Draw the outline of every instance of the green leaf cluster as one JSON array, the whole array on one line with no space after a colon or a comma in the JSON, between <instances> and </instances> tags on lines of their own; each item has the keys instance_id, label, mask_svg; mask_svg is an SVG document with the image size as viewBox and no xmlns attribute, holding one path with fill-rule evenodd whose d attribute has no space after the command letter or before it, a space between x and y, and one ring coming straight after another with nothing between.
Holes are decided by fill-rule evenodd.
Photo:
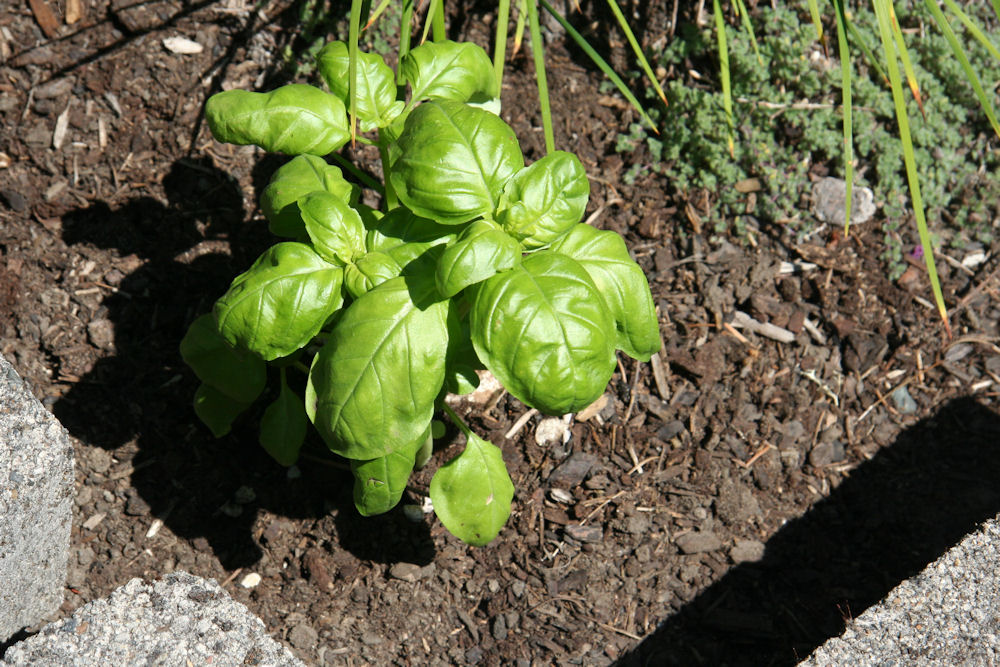
<instances>
[{"instance_id":1,"label":"green leaf cluster","mask_svg":"<svg viewBox=\"0 0 1000 667\"><path fill-rule=\"evenodd\" d=\"M571 152L554 152L527 167L513 130L495 113L497 86L489 58L479 46L444 41L417 46L402 59L399 74L411 95L397 94L396 75L378 55L359 53L354 81L347 46L337 41L320 49L316 64L331 93L309 86L286 87L264 94L229 91L212 97L205 111L216 138L296 155L275 173L262 195L261 207L279 241L265 251L191 327L181 346L184 358L203 382L195 401L196 413L218 436L227 432L234 419L264 393L268 363L279 370L277 393L262 415L260 444L283 466L296 462L310 421L331 451L350 460L356 505L364 516L388 511L400 501L420 451L428 451L433 417L448 392L470 392L477 384L476 369L490 369L517 398L549 415L578 411L600 397L616 366L616 350L645 361L661 346L657 318L646 277L617 234L582 224L590 189L584 167ZM472 544L484 544L496 536L509 515L514 489L498 448L467 431L465 451L436 472L429 491L440 519L455 535ZM359 203L359 190L321 156L339 147L349 135L348 108L384 157L385 209L378 212ZM307 373L300 383L286 376L297 369Z\"/></svg>"}]
</instances>

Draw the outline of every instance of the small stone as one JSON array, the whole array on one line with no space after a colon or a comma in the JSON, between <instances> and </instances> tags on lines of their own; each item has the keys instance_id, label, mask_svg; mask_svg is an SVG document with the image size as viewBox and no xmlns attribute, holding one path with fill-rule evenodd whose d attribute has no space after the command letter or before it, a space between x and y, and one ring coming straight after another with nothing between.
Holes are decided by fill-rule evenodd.
<instances>
[{"instance_id":1,"label":"small stone","mask_svg":"<svg viewBox=\"0 0 1000 667\"><path fill-rule=\"evenodd\" d=\"M846 455L845 449L841 441L826 441L818 443L809 453L809 463L815 467L820 467L843 461Z\"/></svg>"},{"instance_id":2,"label":"small stone","mask_svg":"<svg viewBox=\"0 0 1000 667\"><path fill-rule=\"evenodd\" d=\"M423 573L421 567L413 563L397 562L391 566L389 573L392 578L408 582L413 583L420 579Z\"/></svg>"},{"instance_id":3,"label":"small stone","mask_svg":"<svg viewBox=\"0 0 1000 667\"><path fill-rule=\"evenodd\" d=\"M493 623L492 630L493 637L498 641L503 641L507 638L508 630L506 620L502 614L498 614L495 618Z\"/></svg>"},{"instance_id":4,"label":"small stone","mask_svg":"<svg viewBox=\"0 0 1000 667\"><path fill-rule=\"evenodd\" d=\"M366 645L371 646L377 646L382 644L384 640L380 635L373 631L370 630L363 633L361 637L361 641Z\"/></svg>"},{"instance_id":5,"label":"small stone","mask_svg":"<svg viewBox=\"0 0 1000 667\"><path fill-rule=\"evenodd\" d=\"M538 424L535 431L535 439L537 444L541 447L546 447L552 444L567 442L569 435L569 423L567 419L552 417L541 420Z\"/></svg>"},{"instance_id":6,"label":"small stone","mask_svg":"<svg viewBox=\"0 0 1000 667\"><path fill-rule=\"evenodd\" d=\"M672 420L661 427L657 432L657 437L665 442L668 442L685 431L684 423L678 420Z\"/></svg>"},{"instance_id":7,"label":"small stone","mask_svg":"<svg viewBox=\"0 0 1000 667\"><path fill-rule=\"evenodd\" d=\"M845 219L846 197L846 180L830 177L820 179L812 187L813 213L822 222L834 224L843 224ZM870 188L856 186L852 188L851 224L861 224L871 219L876 211L873 192Z\"/></svg>"},{"instance_id":8,"label":"small stone","mask_svg":"<svg viewBox=\"0 0 1000 667\"><path fill-rule=\"evenodd\" d=\"M309 625L304 622L292 628L288 635L288 641L294 647L301 650L313 650L318 643L319 637L317 631Z\"/></svg>"},{"instance_id":9,"label":"small stone","mask_svg":"<svg viewBox=\"0 0 1000 667\"><path fill-rule=\"evenodd\" d=\"M472 647L465 652L465 659L467 664L473 665L477 664L482 661L483 655L482 649L478 647Z\"/></svg>"},{"instance_id":10,"label":"small stone","mask_svg":"<svg viewBox=\"0 0 1000 667\"><path fill-rule=\"evenodd\" d=\"M596 543L603 541L603 532L600 527L594 526L583 526L576 524L570 524L565 527L565 532L567 536L580 542Z\"/></svg>"},{"instance_id":11,"label":"small stone","mask_svg":"<svg viewBox=\"0 0 1000 667\"><path fill-rule=\"evenodd\" d=\"M0 196L7 204L11 209L17 212L21 212L27 209L28 205L27 199L20 193L15 190L5 189L0 191Z\"/></svg>"},{"instance_id":12,"label":"small stone","mask_svg":"<svg viewBox=\"0 0 1000 667\"><path fill-rule=\"evenodd\" d=\"M916 402L909 393L906 386L901 386L891 393L892 399L898 411L902 414L906 415L915 413L918 407Z\"/></svg>"},{"instance_id":13,"label":"small stone","mask_svg":"<svg viewBox=\"0 0 1000 667\"><path fill-rule=\"evenodd\" d=\"M526 588L526 583L520 580L514 580L511 585L511 589L513 593L516 598L520 598L524 595Z\"/></svg>"},{"instance_id":14,"label":"small stone","mask_svg":"<svg viewBox=\"0 0 1000 667\"><path fill-rule=\"evenodd\" d=\"M760 561L763 557L765 550L765 546L762 542L755 540L749 540L737 539L735 545L730 552L730 556L735 563Z\"/></svg>"},{"instance_id":15,"label":"small stone","mask_svg":"<svg viewBox=\"0 0 1000 667\"><path fill-rule=\"evenodd\" d=\"M255 573L249 573L241 579L240 584L243 588L250 589L254 588L261 583L262 578L259 574Z\"/></svg>"},{"instance_id":16,"label":"small stone","mask_svg":"<svg viewBox=\"0 0 1000 667\"><path fill-rule=\"evenodd\" d=\"M89 338L93 345L99 348L110 351L114 351L114 325L109 319L95 319L88 324L87 329Z\"/></svg>"},{"instance_id":17,"label":"small stone","mask_svg":"<svg viewBox=\"0 0 1000 667\"><path fill-rule=\"evenodd\" d=\"M549 491L550 496L554 501L565 504L570 504L574 502L574 497L566 490L559 488L554 488Z\"/></svg>"},{"instance_id":18,"label":"small stone","mask_svg":"<svg viewBox=\"0 0 1000 667\"><path fill-rule=\"evenodd\" d=\"M720 538L714 533L710 531L700 531L687 533L678 537L676 541L677 545L683 553L688 554L704 553L718 550L722 545Z\"/></svg>"},{"instance_id":19,"label":"small stone","mask_svg":"<svg viewBox=\"0 0 1000 667\"><path fill-rule=\"evenodd\" d=\"M638 514L629 517L626 521L626 528L627 532L633 535L640 535L646 533L649 529L650 522L645 516Z\"/></svg>"}]
</instances>

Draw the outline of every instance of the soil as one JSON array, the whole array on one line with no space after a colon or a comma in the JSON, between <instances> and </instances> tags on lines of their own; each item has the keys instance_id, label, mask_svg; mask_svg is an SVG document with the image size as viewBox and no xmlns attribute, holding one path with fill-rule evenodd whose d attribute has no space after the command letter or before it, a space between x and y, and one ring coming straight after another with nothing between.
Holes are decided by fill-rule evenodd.
<instances>
[{"instance_id":1,"label":"soil","mask_svg":"<svg viewBox=\"0 0 1000 667\"><path fill-rule=\"evenodd\" d=\"M307 664L709 664L792 664L1000 509L998 294L1000 259L992 246L985 262L967 269L960 254L939 259L953 334L949 340L932 307L920 264L892 283L881 259L877 220L846 237L825 226L805 241L763 222L741 239L703 228L704 204L713 193L676 193L667 177L651 174L628 186L620 178L644 153L615 153L616 136L635 118L619 98L600 92L600 75L558 38L551 40L548 65L558 144L579 153L592 179L591 223L620 232L646 271L660 312L664 349L651 365L623 358L597 414L571 422L568 442L537 443L538 415L507 436L527 408L510 397L460 408L475 429L501 447L517 489L512 517L495 542L473 549L454 539L430 514L414 522L399 508L382 517L361 519L352 505L350 474L311 440L299 465L286 471L259 448L252 418L218 441L196 420L190 405L196 382L176 352L185 329L270 242L255 197L281 158L214 142L199 119L205 96L224 87L268 87L283 76L272 64L297 15L289 4L164 0L137 3L91 0L72 26L57 12L47 37L27 2L0 17L0 349L74 437L77 460L77 495L65 613L137 577L152 579L178 569L217 579ZM543 152L530 59L520 54L507 69L502 116L515 127L530 162ZM488 11L452 16L452 35L488 43ZM792 332L784 343L738 326L737 311ZM667 31L667 11L650 2L641 37L648 42ZM161 40L182 35L205 47L197 54L172 54ZM407 502L416 503L446 450L414 478ZM816 266L783 273L783 262ZM241 585L251 572L262 577L254 588Z\"/></svg>"}]
</instances>

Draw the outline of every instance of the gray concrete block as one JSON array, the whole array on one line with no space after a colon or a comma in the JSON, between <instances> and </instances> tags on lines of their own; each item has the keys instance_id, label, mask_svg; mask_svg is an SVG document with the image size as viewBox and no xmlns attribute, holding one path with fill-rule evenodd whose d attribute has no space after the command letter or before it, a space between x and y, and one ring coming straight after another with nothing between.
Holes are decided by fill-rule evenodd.
<instances>
[{"instance_id":1,"label":"gray concrete block","mask_svg":"<svg viewBox=\"0 0 1000 667\"><path fill-rule=\"evenodd\" d=\"M1000 665L1000 516L969 536L920 573L897 586L882 602L866 610L851 623L841 637L830 639L801 664L810 667L840 666L971 665Z\"/></svg>"},{"instance_id":2,"label":"gray concrete block","mask_svg":"<svg viewBox=\"0 0 1000 667\"><path fill-rule=\"evenodd\" d=\"M106 598L83 605L69 619L46 626L42 631L9 649L0 667L47 665L90 667L94 665L138 665L155 666L212 665L216 667L236 665L302 666L289 650L269 636L262 621L233 599L213 580L206 580L184 572L177 572L151 584L135 578Z\"/></svg>"},{"instance_id":3,"label":"gray concrete block","mask_svg":"<svg viewBox=\"0 0 1000 667\"><path fill-rule=\"evenodd\" d=\"M57 611L62 602L66 577L74 488L73 449L65 429L33 396L11 365L0 355L0 644L23 628L37 624Z\"/></svg>"}]
</instances>

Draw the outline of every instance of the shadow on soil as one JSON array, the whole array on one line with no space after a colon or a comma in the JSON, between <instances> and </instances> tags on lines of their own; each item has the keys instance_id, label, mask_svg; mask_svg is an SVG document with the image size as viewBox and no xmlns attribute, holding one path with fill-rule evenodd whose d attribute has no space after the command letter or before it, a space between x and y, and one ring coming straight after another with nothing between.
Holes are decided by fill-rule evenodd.
<instances>
[{"instance_id":1,"label":"shadow on soil","mask_svg":"<svg viewBox=\"0 0 1000 667\"><path fill-rule=\"evenodd\" d=\"M334 514L338 544L359 558L384 562L403 560L427 564L434 554L427 524L407 521L399 510L373 519L362 519L353 506L351 474L335 464L321 442L306 442L300 477L292 478L259 447L256 426L258 415L274 396L266 393L228 436L215 440L193 413L192 400L197 381L180 358L178 346L191 321L210 309L234 277L274 240L261 223L247 223L239 186L208 161L177 160L163 180L167 203L144 196L114 210L103 203L66 215L63 220L63 238L67 244L88 244L115 251L123 258L133 254L141 266L123 278L116 293L104 299L96 317L109 319L114 329L114 349L52 407L67 430L86 444L111 450L119 458L132 459L134 491L175 534L190 539L204 538L227 570L256 564L269 531L254 524L260 509L282 517L322 520ZM255 170L255 174L271 173L272 163Z\"/></svg>"},{"instance_id":2,"label":"shadow on soil","mask_svg":"<svg viewBox=\"0 0 1000 667\"><path fill-rule=\"evenodd\" d=\"M845 622L881 600L895 586L914 575L1000 510L1000 416L970 398L957 399L902 433L893 444L853 471L847 480L803 516L788 523L768 541L762 561L738 565L667 620L618 664L624 665L793 665L829 638L841 635Z\"/></svg>"}]
</instances>

